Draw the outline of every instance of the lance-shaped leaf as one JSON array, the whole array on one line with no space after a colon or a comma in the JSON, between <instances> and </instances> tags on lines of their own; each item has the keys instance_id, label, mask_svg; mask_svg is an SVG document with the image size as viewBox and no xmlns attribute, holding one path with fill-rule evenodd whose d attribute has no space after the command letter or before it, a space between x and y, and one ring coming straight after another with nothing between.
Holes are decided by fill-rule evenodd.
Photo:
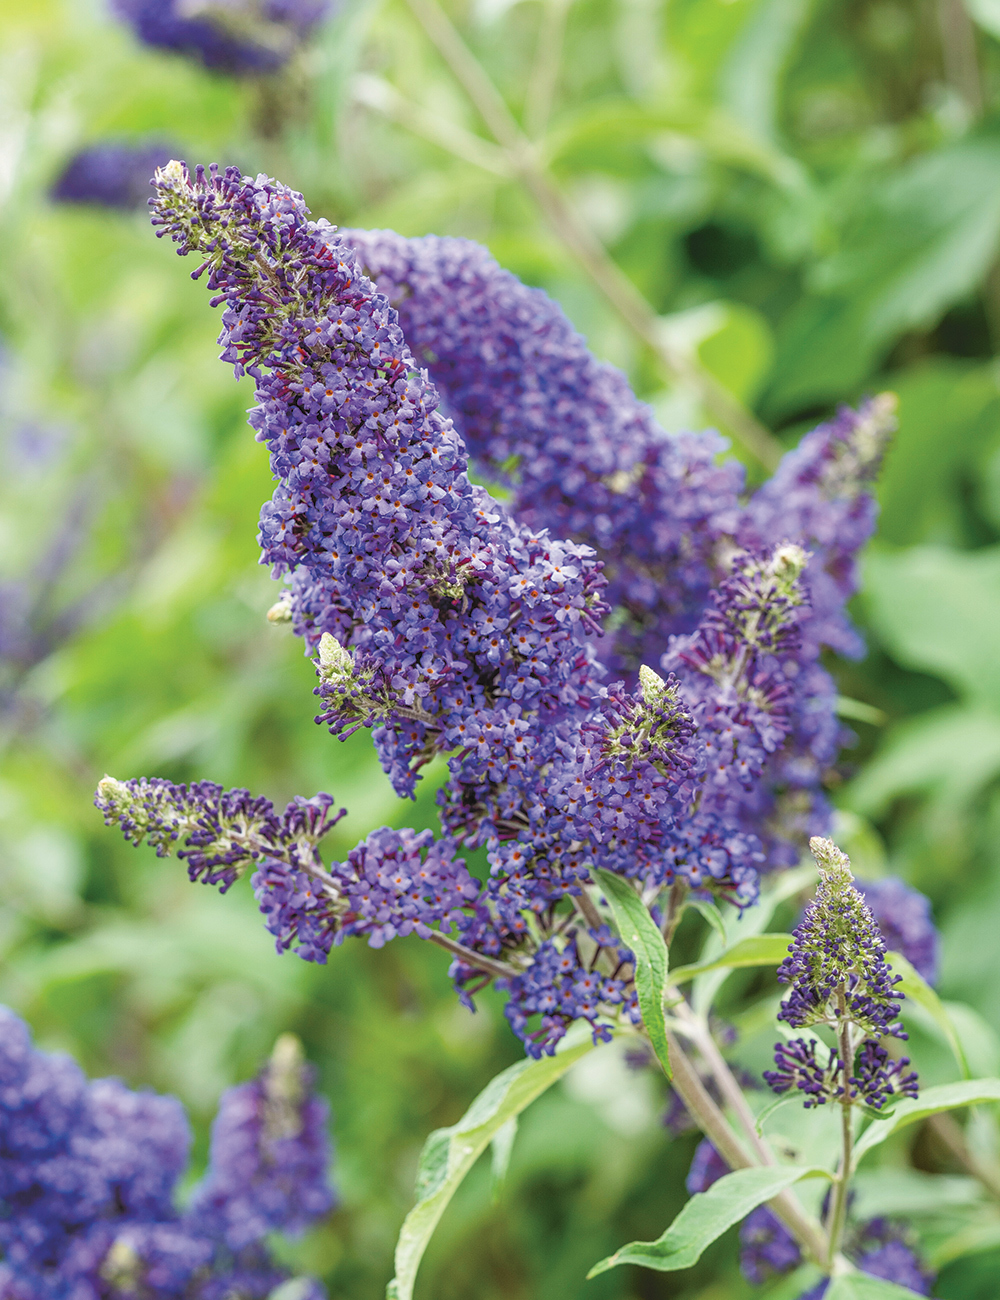
<instances>
[{"instance_id":1,"label":"lance-shaped leaf","mask_svg":"<svg viewBox=\"0 0 1000 1300\"><path fill-rule=\"evenodd\" d=\"M833 1279L824 1300L912 1300L920 1294L908 1288L862 1273L855 1273Z\"/></svg>"},{"instance_id":2,"label":"lance-shaped leaf","mask_svg":"<svg viewBox=\"0 0 1000 1300\"><path fill-rule=\"evenodd\" d=\"M869 1151L900 1129L941 1112L970 1105L1000 1102L1000 1078L986 1078L953 1083L923 1090L917 1098L900 1100L895 1106L894 1113L885 1121L872 1124L861 1136L855 1148L855 1164Z\"/></svg>"},{"instance_id":3,"label":"lance-shaped leaf","mask_svg":"<svg viewBox=\"0 0 1000 1300\"><path fill-rule=\"evenodd\" d=\"M779 965L787 957L792 935L783 933L766 933L742 939L717 957L704 962L694 963L676 968L670 974L670 984L677 984L693 980L699 976L716 970Z\"/></svg>"},{"instance_id":4,"label":"lance-shaped leaf","mask_svg":"<svg viewBox=\"0 0 1000 1300\"><path fill-rule=\"evenodd\" d=\"M587 1277L593 1277L621 1264L631 1263L659 1271L675 1271L693 1266L709 1245L753 1210L802 1178L812 1176L830 1177L827 1171L818 1167L770 1166L737 1170L721 1178L705 1192L692 1196L666 1231L654 1242L631 1242L594 1266Z\"/></svg>"},{"instance_id":5,"label":"lance-shaped leaf","mask_svg":"<svg viewBox=\"0 0 1000 1300\"><path fill-rule=\"evenodd\" d=\"M395 1277L387 1289L387 1300L411 1300L418 1266L428 1243L448 1203L476 1160L502 1129L594 1046L588 1028L581 1026L566 1037L555 1055L519 1062L497 1075L473 1102L464 1116L455 1125L430 1133L422 1153L416 1181L416 1203L403 1222L395 1253Z\"/></svg>"},{"instance_id":6,"label":"lance-shaped leaf","mask_svg":"<svg viewBox=\"0 0 1000 1300\"><path fill-rule=\"evenodd\" d=\"M673 1076L670 1065L663 1005L668 967L668 950L663 935L635 890L627 880L604 869L595 869L593 874L610 904L618 932L623 942L633 953L635 960L635 983L640 1012L652 1047L668 1079Z\"/></svg>"},{"instance_id":7,"label":"lance-shaped leaf","mask_svg":"<svg viewBox=\"0 0 1000 1300\"><path fill-rule=\"evenodd\" d=\"M888 952L887 959L894 973L903 977L896 986L897 991L920 1006L932 1018L952 1050L964 1078L969 1079L970 1072L965 1053L950 1016L936 993L905 957L896 952Z\"/></svg>"}]
</instances>

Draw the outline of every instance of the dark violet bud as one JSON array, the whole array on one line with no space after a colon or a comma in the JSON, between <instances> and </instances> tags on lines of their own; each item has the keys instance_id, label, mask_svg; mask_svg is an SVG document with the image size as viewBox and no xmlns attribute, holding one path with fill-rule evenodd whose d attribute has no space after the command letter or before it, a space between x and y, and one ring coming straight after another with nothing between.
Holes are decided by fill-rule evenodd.
<instances>
[{"instance_id":1,"label":"dark violet bud","mask_svg":"<svg viewBox=\"0 0 1000 1300\"><path fill-rule=\"evenodd\" d=\"M918 1095L918 1075L906 1068L911 1064L908 1057L893 1059L884 1047L872 1040L865 1040L854 1063L854 1074L850 1080L855 1094L860 1096L866 1104L880 1110L890 1098L903 1096L914 1097Z\"/></svg>"},{"instance_id":2,"label":"dark violet bud","mask_svg":"<svg viewBox=\"0 0 1000 1300\"><path fill-rule=\"evenodd\" d=\"M929 899L897 877L889 876L870 882L856 881L856 887L863 896L878 924L888 950L901 953L930 985L934 985L937 981L939 937L933 919Z\"/></svg>"},{"instance_id":3,"label":"dark violet bud","mask_svg":"<svg viewBox=\"0 0 1000 1300\"><path fill-rule=\"evenodd\" d=\"M213 1127L208 1169L191 1202L187 1217L237 1251L263 1239L271 1231L299 1232L332 1209L334 1196L327 1173L333 1156L327 1132L328 1107L313 1091L313 1069L303 1059L301 1044L290 1034L277 1040L270 1062L256 1079L224 1092Z\"/></svg>"},{"instance_id":4,"label":"dark violet bud","mask_svg":"<svg viewBox=\"0 0 1000 1300\"><path fill-rule=\"evenodd\" d=\"M869 1037L884 1034L906 1037L897 1020L901 995L893 989L899 977L893 977L885 960L886 946L872 913L854 884L848 858L830 841L815 837L809 843L820 870L820 884L794 933L789 955L778 969L778 979L792 988L778 1015L794 1028L825 1024L836 1031L848 1023Z\"/></svg>"},{"instance_id":5,"label":"dark violet bud","mask_svg":"<svg viewBox=\"0 0 1000 1300\"><path fill-rule=\"evenodd\" d=\"M782 1223L767 1206L759 1206L749 1214L740 1227L740 1269L746 1279L753 1284L760 1285L770 1278L789 1272L801 1263L801 1253L797 1243Z\"/></svg>"},{"instance_id":6,"label":"dark violet bud","mask_svg":"<svg viewBox=\"0 0 1000 1300\"><path fill-rule=\"evenodd\" d=\"M252 75L272 72L281 67L331 9L330 0L111 0L117 15L131 26L137 37L147 45L180 53L201 62L206 68L235 75Z\"/></svg>"},{"instance_id":7,"label":"dark violet bud","mask_svg":"<svg viewBox=\"0 0 1000 1300\"><path fill-rule=\"evenodd\" d=\"M803 1103L808 1109L840 1098L844 1092L841 1063L836 1051L829 1052L815 1040L801 1038L775 1045L775 1071L764 1071L764 1079L773 1090L780 1095L795 1088L804 1094Z\"/></svg>"},{"instance_id":8,"label":"dark violet bud","mask_svg":"<svg viewBox=\"0 0 1000 1300\"><path fill-rule=\"evenodd\" d=\"M708 1138L703 1138L696 1147L685 1183L688 1192L692 1195L705 1192L717 1181L730 1172L729 1167Z\"/></svg>"},{"instance_id":9,"label":"dark violet bud","mask_svg":"<svg viewBox=\"0 0 1000 1300\"><path fill-rule=\"evenodd\" d=\"M155 143L137 144L103 142L83 149L71 158L51 188L50 197L58 203L92 205L110 208L127 209L145 208L150 195L150 185L154 172L177 154L176 148Z\"/></svg>"}]
</instances>

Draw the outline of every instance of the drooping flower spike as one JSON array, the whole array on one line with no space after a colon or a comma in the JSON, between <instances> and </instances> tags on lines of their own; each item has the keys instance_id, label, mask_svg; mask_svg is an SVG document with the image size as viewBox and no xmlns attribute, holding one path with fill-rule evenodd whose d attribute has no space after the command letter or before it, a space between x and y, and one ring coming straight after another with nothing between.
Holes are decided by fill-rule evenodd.
<instances>
[{"instance_id":1,"label":"drooping flower spike","mask_svg":"<svg viewBox=\"0 0 1000 1300\"><path fill-rule=\"evenodd\" d=\"M763 496L741 503L739 470L715 466L712 440L667 438L617 373L595 363L555 306L464 246L430 241L422 279L374 265L384 284L372 284L355 255L364 238L309 219L301 196L269 180L172 164L157 174L154 224L199 259L223 312L222 357L258 383L251 424L268 447L278 487L261 516L261 558L289 583L270 617L288 621L317 655L319 718L341 737L367 726L398 793L411 795L421 768L438 752L447 756L450 776L438 795L444 840L380 830L338 864L320 865L315 838L293 843L267 805L254 851L218 835L217 817L207 807L193 871L225 882L252 860L257 898L279 945L320 961L345 934L365 933L374 944L414 930L452 949L462 996L493 976L509 989L511 1022L532 1049L550 1050L572 1019L583 1016L600 1036L611 1018L633 1015L634 991L607 972L625 959L585 898L594 866L631 878L649 897L677 882L744 907L756 899L760 870L790 861L804 830L826 829L820 779L837 746L832 683L815 661L822 636L810 631L809 572L864 539L863 441L878 447L884 422L869 413L826 428L790 469L803 536L775 535L775 514ZM625 654L618 633L601 637L609 595L652 669L606 685L603 674ZM468 479L466 447L516 487L509 508ZM483 887L470 880L455 848L485 846L492 871ZM194 815L179 793L176 814L157 813L147 824L163 847L176 820ZM460 269L440 280L452 314L436 299L425 311L437 254ZM433 374L422 371L383 288L392 294ZM816 587L832 610L851 579L842 563L839 582ZM862 523L818 536L846 502ZM129 797L145 807L157 790L129 783ZM104 808L130 832L134 810L109 806ZM250 796L206 791L212 808ZM684 593L658 613L657 591ZM485 310L493 287L510 311Z\"/></svg>"}]
</instances>

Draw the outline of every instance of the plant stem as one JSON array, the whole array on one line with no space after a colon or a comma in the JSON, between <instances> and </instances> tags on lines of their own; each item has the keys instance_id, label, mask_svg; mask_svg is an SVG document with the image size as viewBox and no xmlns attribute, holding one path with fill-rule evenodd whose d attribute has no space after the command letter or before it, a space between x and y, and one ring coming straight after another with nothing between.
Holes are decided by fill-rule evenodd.
<instances>
[{"instance_id":1,"label":"plant stem","mask_svg":"<svg viewBox=\"0 0 1000 1300\"><path fill-rule=\"evenodd\" d=\"M963 1131L961 1127L950 1114L937 1114L928 1118L927 1122L930 1128L967 1172L980 1181L993 1198L1000 1199L1000 1177L994 1168L979 1158L970 1150Z\"/></svg>"},{"instance_id":2,"label":"plant stem","mask_svg":"<svg viewBox=\"0 0 1000 1300\"><path fill-rule=\"evenodd\" d=\"M540 208L556 236L575 257L594 284L637 337L652 350L670 375L695 393L708 415L733 434L763 466L773 471L784 452L780 443L731 393L691 357L665 340L659 320L652 307L612 258L552 180L540 159L539 151L525 135L488 75L435 0L406 0L411 9L509 159L512 169Z\"/></svg>"},{"instance_id":3,"label":"plant stem","mask_svg":"<svg viewBox=\"0 0 1000 1300\"><path fill-rule=\"evenodd\" d=\"M705 1087L679 1041L668 1031L667 1038L673 1072L672 1085L681 1097L690 1114L731 1169L754 1168L756 1164ZM809 1258L824 1268L830 1254L827 1239L820 1224L805 1212L801 1204L789 1189L768 1202L769 1206L791 1232Z\"/></svg>"},{"instance_id":4,"label":"plant stem","mask_svg":"<svg viewBox=\"0 0 1000 1300\"><path fill-rule=\"evenodd\" d=\"M838 995L840 1026L838 1038L844 1084L841 1100L842 1150L839 1168L835 1183L827 1226L829 1241L829 1251L828 1266L832 1267L833 1260L839 1248L845 1226L849 1185L851 1174L853 1143L853 1106L848 1081L853 1066L854 1052L851 1036L851 1029L846 1017L846 1000L842 988Z\"/></svg>"},{"instance_id":5,"label":"plant stem","mask_svg":"<svg viewBox=\"0 0 1000 1300\"><path fill-rule=\"evenodd\" d=\"M663 925L663 931L665 942L669 946L683 913L683 906L688 890L687 882L682 879L677 879L669 890L666 914Z\"/></svg>"},{"instance_id":6,"label":"plant stem","mask_svg":"<svg viewBox=\"0 0 1000 1300\"><path fill-rule=\"evenodd\" d=\"M539 29L537 47L526 96L524 117L528 135L536 140L547 128L557 87L566 21L570 0L546 0Z\"/></svg>"},{"instance_id":7,"label":"plant stem","mask_svg":"<svg viewBox=\"0 0 1000 1300\"><path fill-rule=\"evenodd\" d=\"M685 1027L684 1032L697 1047L712 1075L720 1091L738 1118L760 1163L771 1166L777 1162L769 1146L757 1131L756 1118L746 1099L743 1091L722 1055L707 1024L693 1012L685 1001L680 1001L673 1009L674 1015ZM672 994L679 996L676 990L671 990Z\"/></svg>"},{"instance_id":8,"label":"plant stem","mask_svg":"<svg viewBox=\"0 0 1000 1300\"><path fill-rule=\"evenodd\" d=\"M501 978L510 978L521 973L517 968L470 949L463 944L433 929L429 934L430 941L462 959L466 964Z\"/></svg>"}]
</instances>

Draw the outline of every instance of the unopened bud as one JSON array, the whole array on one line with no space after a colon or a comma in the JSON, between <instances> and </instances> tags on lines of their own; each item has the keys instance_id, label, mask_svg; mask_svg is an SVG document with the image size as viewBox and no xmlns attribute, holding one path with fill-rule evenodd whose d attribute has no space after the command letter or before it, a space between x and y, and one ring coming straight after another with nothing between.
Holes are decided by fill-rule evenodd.
<instances>
[{"instance_id":1,"label":"unopened bud","mask_svg":"<svg viewBox=\"0 0 1000 1300\"><path fill-rule=\"evenodd\" d=\"M279 624L291 622L292 618L292 603L290 591L284 591L278 600L267 612L267 620L272 623Z\"/></svg>"},{"instance_id":2,"label":"unopened bud","mask_svg":"<svg viewBox=\"0 0 1000 1300\"><path fill-rule=\"evenodd\" d=\"M833 841L819 836L812 836L809 842L810 851L815 859L822 874L846 875L846 880L850 881L854 878L850 868L850 859Z\"/></svg>"},{"instance_id":3,"label":"unopened bud","mask_svg":"<svg viewBox=\"0 0 1000 1300\"><path fill-rule=\"evenodd\" d=\"M647 703L652 701L666 686L665 680L651 668L644 664L639 667L638 676L644 699Z\"/></svg>"},{"instance_id":4,"label":"unopened bud","mask_svg":"<svg viewBox=\"0 0 1000 1300\"><path fill-rule=\"evenodd\" d=\"M809 559L808 554L801 546L788 542L778 546L773 553L770 563L771 572L777 577L789 580L794 580L802 573Z\"/></svg>"},{"instance_id":5,"label":"unopened bud","mask_svg":"<svg viewBox=\"0 0 1000 1300\"><path fill-rule=\"evenodd\" d=\"M325 675L344 674L350 674L353 670L353 661L349 653L331 633L324 633L319 641L318 652L319 664Z\"/></svg>"}]
</instances>

